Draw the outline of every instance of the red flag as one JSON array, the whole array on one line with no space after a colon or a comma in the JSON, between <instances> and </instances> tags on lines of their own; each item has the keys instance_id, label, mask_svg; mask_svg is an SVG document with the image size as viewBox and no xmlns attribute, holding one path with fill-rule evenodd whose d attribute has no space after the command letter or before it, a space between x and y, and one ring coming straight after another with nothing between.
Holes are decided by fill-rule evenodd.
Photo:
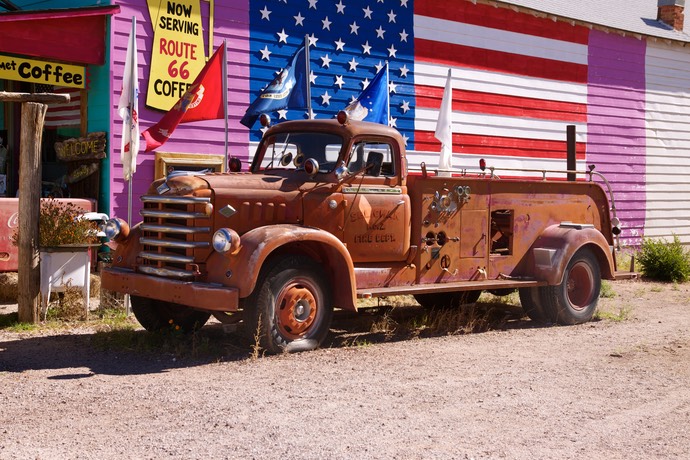
<instances>
[{"instance_id":1,"label":"red flag","mask_svg":"<svg viewBox=\"0 0 690 460\"><path fill-rule=\"evenodd\" d=\"M146 141L146 151L154 150L166 142L179 123L224 118L223 96L222 92L224 88L222 80L222 66L225 61L223 47L219 47L201 71L190 87L180 99L163 117L160 121L142 133Z\"/></svg>"}]
</instances>

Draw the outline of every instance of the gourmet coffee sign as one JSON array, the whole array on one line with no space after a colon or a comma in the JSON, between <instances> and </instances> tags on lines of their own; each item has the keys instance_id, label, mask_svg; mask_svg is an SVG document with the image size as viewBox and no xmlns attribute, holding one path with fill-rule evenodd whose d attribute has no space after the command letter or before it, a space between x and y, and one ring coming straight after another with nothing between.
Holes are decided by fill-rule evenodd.
<instances>
[{"instance_id":1,"label":"gourmet coffee sign","mask_svg":"<svg viewBox=\"0 0 690 460\"><path fill-rule=\"evenodd\" d=\"M106 143L106 132L95 132L87 135L86 137L69 139L65 141L55 143L55 149L57 154L57 158L62 161L98 160L106 157L105 149Z\"/></svg>"},{"instance_id":2,"label":"gourmet coffee sign","mask_svg":"<svg viewBox=\"0 0 690 460\"><path fill-rule=\"evenodd\" d=\"M28 82L52 85L64 87L85 88L85 67L61 63L57 63L2 55L0 55L0 79L3 79Z\"/></svg>"}]
</instances>

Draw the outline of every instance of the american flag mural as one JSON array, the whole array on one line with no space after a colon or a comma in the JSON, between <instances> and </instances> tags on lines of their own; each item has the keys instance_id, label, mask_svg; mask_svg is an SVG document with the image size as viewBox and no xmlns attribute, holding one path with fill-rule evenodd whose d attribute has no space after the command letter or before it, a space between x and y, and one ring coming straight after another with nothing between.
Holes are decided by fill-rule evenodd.
<instances>
[{"instance_id":1,"label":"american flag mural","mask_svg":"<svg viewBox=\"0 0 690 460\"><path fill-rule=\"evenodd\" d=\"M250 3L250 32L251 92L254 96L275 76L306 37L310 44L312 106L317 118L333 116L359 94L387 60L390 66L390 124L400 130L407 141L408 150L420 152L409 159L413 166L422 161L435 166L440 144L433 136L447 71L452 69L454 93L453 103L454 153L470 155L456 160L456 164L475 164L478 157L502 157L503 165L529 167L565 167L565 131L568 124L575 124L578 134L578 159L584 162L587 131L587 40L589 30L583 27L572 27L505 9L463 1L439 0L340 0L336 2L320 0L274 0ZM290 110L272 114L275 120L306 118L306 112ZM251 140L259 140L261 133L255 129Z\"/></svg>"}]
</instances>

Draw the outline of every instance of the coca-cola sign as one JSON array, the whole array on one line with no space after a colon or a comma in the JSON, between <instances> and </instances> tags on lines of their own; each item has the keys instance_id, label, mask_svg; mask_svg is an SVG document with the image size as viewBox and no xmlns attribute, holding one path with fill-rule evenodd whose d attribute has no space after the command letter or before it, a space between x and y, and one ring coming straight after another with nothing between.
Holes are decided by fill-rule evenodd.
<instances>
[{"instance_id":1,"label":"coca-cola sign","mask_svg":"<svg viewBox=\"0 0 690 460\"><path fill-rule=\"evenodd\" d=\"M7 227L10 228L14 228L18 227L18 212L16 212L11 215L10 216L7 222Z\"/></svg>"}]
</instances>

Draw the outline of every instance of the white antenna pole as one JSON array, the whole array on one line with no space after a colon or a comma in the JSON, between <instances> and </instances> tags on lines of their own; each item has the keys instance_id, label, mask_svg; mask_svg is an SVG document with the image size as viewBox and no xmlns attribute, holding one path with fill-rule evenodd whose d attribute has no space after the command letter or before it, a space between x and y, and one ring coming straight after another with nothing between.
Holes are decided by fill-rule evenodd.
<instances>
[{"instance_id":1,"label":"white antenna pole","mask_svg":"<svg viewBox=\"0 0 690 460\"><path fill-rule=\"evenodd\" d=\"M306 92L307 104L309 119L313 119L312 104L311 106L310 73L310 65L309 42L309 36L305 35L304 43L305 49L306 80Z\"/></svg>"},{"instance_id":2,"label":"white antenna pole","mask_svg":"<svg viewBox=\"0 0 690 460\"><path fill-rule=\"evenodd\" d=\"M390 84L389 75L389 63L386 59L385 63L386 69L386 87L387 103L386 101L387 107L387 125L390 126L390 91L389 82Z\"/></svg>"}]
</instances>

